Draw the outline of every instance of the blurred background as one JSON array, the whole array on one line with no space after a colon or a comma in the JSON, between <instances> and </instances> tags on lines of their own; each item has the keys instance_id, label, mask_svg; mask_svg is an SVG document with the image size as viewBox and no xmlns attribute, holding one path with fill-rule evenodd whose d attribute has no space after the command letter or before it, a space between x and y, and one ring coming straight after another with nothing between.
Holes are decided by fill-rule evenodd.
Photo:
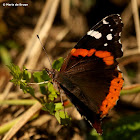
<instances>
[{"instance_id":1,"label":"blurred background","mask_svg":"<svg viewBox=\"0 0 140 140\"><path fill-rule=\"evenodd\" d=\"M0 3L0 139L7 139L11 138L14 140L39 139L59 140L63 139L68 140L90 140L94 139L107 140L113 139L130 140L140 140L140 61L140 33L139 14L140 0L38 0L30 1L32 0L1 0ZM9 71L6 65L11 62L17 65L22 69L25 65L28 69L41 70L46 67L50 68L48 60L36 36L38 34L51 60L52 61L60 57L66 57L68 53L74 46L79 39L94 25L104 17L111 14L119 14L121 15L124 26L121 39L123 46L124 56L118 60L120 68L123 73L125 82L120 99L116 107L111 111L107 117L103 119L103 129L104 133L101 137L91 127L87 122L83 120L74 107L70 107L68 110L71 117L72 117L71 126L64 127L59 124L54 117L43 111L38 108L34 114L28 111L35 105L34 99L28 94L24 94L19 88L14 86L9 81L11 78ZM29 121L24 122L20 128L14 126L17 121L25 112ZM7 133L11 127L14 131ZM26 98L28 102L21 102L25 100Z\"/></svg>"}]
</instances>

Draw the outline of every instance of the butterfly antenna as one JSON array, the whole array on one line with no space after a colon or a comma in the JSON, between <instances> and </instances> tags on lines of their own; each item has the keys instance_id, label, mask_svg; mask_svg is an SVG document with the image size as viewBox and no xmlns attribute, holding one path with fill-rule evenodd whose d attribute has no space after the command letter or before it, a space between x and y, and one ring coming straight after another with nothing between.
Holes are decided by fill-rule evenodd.
<instances>
[{"instance_id":1,"label":"butterfly antenna","mask_svg":"<svg viewBox=\"0 0 140 140\"><path fill-rule=\"evenodd\" d=\"M23 70L25 70L33 72L38 72L43 70L39 70L27 69L27 68Z\"/></svg>"},{"instance_id":2,"label":"butterfly antenna","mask_svg":"<svg viewBox=\"0 0 140 140\"><path fill-rule=\"evenodd\" d=\"M38 38L40 43L42 47L45 52L50 64L50 65L52 69L52 64L47 53L45 48L42 43L39 37L39 35L37 35L37 39Z\"/></svg>"}]
</instances>

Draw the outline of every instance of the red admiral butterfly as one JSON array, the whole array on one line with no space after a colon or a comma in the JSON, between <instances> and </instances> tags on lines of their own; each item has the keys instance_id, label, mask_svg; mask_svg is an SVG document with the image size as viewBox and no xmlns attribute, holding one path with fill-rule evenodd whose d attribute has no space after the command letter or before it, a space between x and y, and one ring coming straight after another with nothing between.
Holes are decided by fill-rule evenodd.
<instances>
[{"instance_id":1,"label":"red admiral butterfly","mask_svg":"<svg viewBox=\"0 0 140 140\"><path fill-rule=\"evenodd\" d=\"M46 68L46 70L52 78L54 82L58 84L65 93L68 96L79 112L82 115L88 120L98 133L102 134L101 123L101 119L108 114L109 110L113 108L119 98L120 92L122 88L123 82L124 81L122 77L121 71L119 70L118 63L115 59L123 56L122 47L120 40L121 33L123 25L120 15L116 14L106 17L98 23L93 27L87 33L75 46L70 52L66 58L61 68L60 72L54 70L50 70Z\"/></svg>"}]
</instances>

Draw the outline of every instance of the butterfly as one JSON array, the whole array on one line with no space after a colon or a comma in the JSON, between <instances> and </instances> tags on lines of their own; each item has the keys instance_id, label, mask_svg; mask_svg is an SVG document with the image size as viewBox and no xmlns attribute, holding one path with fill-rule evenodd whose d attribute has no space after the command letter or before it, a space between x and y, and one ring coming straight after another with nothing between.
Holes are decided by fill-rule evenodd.
<instances>
[{"instance_id":1,"label":"butterfly","mask_svg":"<svg viewBox=\"0 0 140 140\"><path fill-rule=\"evenodd\" d=\"M114 14L106 17L99 22L88 31L86 35L81 38L80 40L70 52L65 59L60 70L60 71L46 69L52 79L54 83L56 83L64 92L77 109L81 115L85 117L96 130L100 134L102 134L101 121L116 104L119 98L122 87L124 82L122 74L118 66L117 58L123 57L122 45L120 40L123 24L121 18L119 14Z\"/></svg>"}]
</instances>

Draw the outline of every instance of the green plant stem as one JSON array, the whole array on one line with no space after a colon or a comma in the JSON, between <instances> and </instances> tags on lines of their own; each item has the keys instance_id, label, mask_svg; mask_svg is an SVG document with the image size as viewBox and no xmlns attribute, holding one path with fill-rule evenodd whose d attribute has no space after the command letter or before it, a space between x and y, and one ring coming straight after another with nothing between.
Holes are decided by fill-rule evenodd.
<instances>
[{"instance_id":1,"label":"green plant stem","mask_svg":"<svg viewBox=\"0 0 140 140\"><path fill-rule=\"evenodd\" d=\"M133 85L128 87L124 87L121 92L121 95L126 95L133 94L140 93L140 84L136 84L138 85Z\"/></svg>"},{"instance_id":2,"label":"green plant stem","mask_svg":"<svg viewBox=\"0 0 140 140\"><path fill-rule=\"evenodd\" d=\"M9 122L8 122L5 124L1 126L0 127L0 135L4 134L6 132L13 126L21 119L21 115L20 117L15 118L17 119L12 120ZM30 121L38 117L39 114L38 113L34 115L30 120Z\"/></svg>"},{"instance_id":3,"label":"green plant stem","mask_svg":"<svg viewBox=\"0 0 140 140\"><path fill-rule=\"evenodd\" d=\"M8 104L9 105L32 105L36 103L38 101L36 100L22 99L24 100L0 100L0 105Z\"/></svg>"},{"instance_id":4,"label":"green plant stem","mask_svg":"<svg viewBox=\"0 0 140 140\"><path fill-rule=\"evenodd\" d=\"M17 118L5 124L0 127L0 135L1 135L8 131L15 123L19 121L20 117Z\"/></svg>"}]
</instances>

